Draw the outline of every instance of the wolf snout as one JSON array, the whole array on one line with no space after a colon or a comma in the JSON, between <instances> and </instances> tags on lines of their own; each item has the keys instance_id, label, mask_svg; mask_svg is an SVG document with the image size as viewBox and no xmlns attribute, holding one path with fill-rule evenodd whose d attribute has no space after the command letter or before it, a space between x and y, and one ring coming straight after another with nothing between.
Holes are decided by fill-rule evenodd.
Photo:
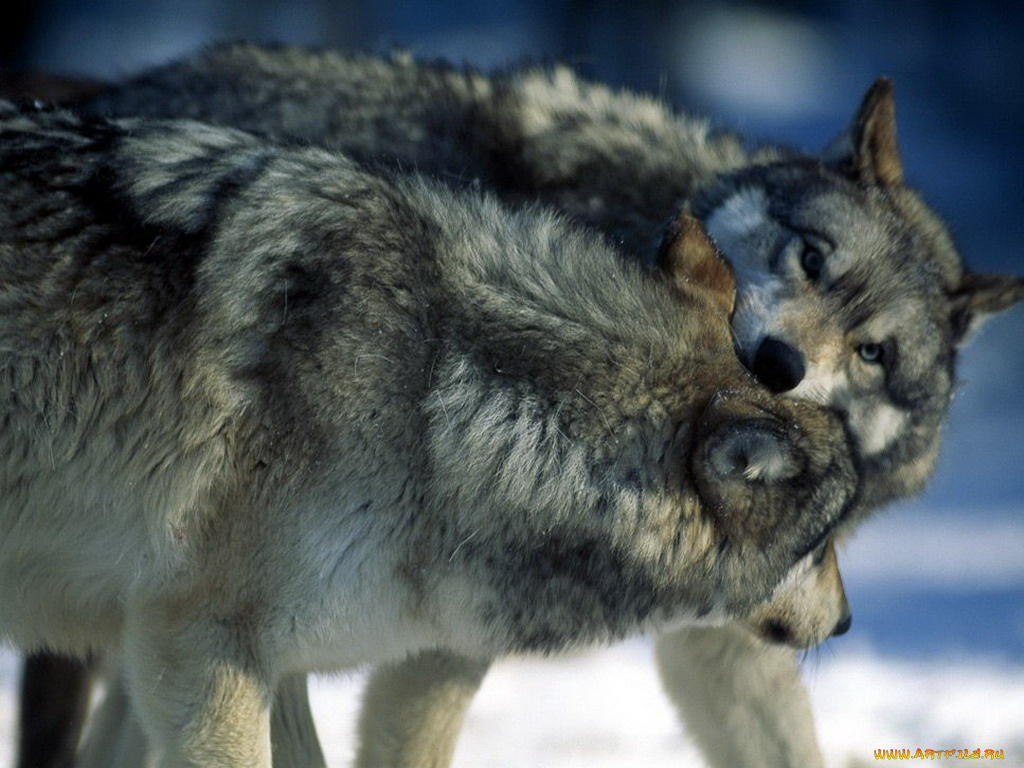
<instances>
[{"instance_id":1,"label":"wolf snout","mask_svg":"<svg viewBox=\"0 0 1024 768\"><path fill-rule=\"evenodd\" d=\"M798 386L806 374L806 366L804 357L799 350L782 340L770 336L763 339L754 356L751 367L751 371L759 381L775 394L791 391Z\"/></svg>"},{"instance_id":2,"label":"wolf snout","mask_svg":"<svg viewBox=\"0 0 1024 768\"><path fill-rule=\"evenodd\" d=\"M759 626L759 635L766 641L772 644L789 646L798 649L805 649L810 648L831 637L838 637L847 633L852 625L852 615L847 607L846 613L831 628L826 630L826 637L814 634L814 625L802 626L801 621L791 624L782 619L772 618L766 620Z\"/></svg>"}]
</instances>

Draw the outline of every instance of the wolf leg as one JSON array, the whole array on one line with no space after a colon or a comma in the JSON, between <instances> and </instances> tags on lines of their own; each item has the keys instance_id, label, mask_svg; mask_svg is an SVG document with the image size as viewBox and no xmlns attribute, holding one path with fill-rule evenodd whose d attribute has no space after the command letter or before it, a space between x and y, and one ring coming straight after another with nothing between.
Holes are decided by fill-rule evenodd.
<instances>
[{"instance_id":1,"label":"wolf leg","mask_svg":"<svg viewBox=\"0 0 1024 768\"><path fill-rule=\"evenodd\" d=\"M106 694L91 720L87 736L75 763L75 768L149 768L154 764L147 740L137 717L132 710L124 684L116 669L110 669ZM326 762L320 747L308 701L305 675L292 675L282 679L277 688L271 718L271 737L274 768L324 768Z\"/></svg>"},{"instance_id":2,"label":"wolf leg","mask_svg":"<svg viewBox=\"0 0 1024 768\"><path fill-rule=\"evenodd\" d=\"M50 653L40 653L29 656L24 662L20 696L20 726L17 763L18 768L68 768L72 765L88 706L92 670L87 662Z\"/></svg>"},{"instance_id":3,"label":"wolf leg","mask_svg":"<svg viewBox=\"0 0 1024 768\"><path fill-rule=\"evenodd\" d=\"M318 739L308 699L306 675L290 675L278 682L271 717L271 733L273 764L274 768L323 768L326 764Z\"/></svg>"},{"instance_id":4,"label":"wolf leg","mask_svg":"<svg viewBox=\"0 0 1024 768\"><path fill-rule=\"evenodd\" d=\"M142 730L137 717L133 713L126 689L114 665L108 665L106 689L104 697L91 719L85 740L74 764L76 768L151 768L153 762L145 735Z\"/></svg>"},{"instance_id":5,"label":"wolf leg","mask_svg":"<svg viewBox=\"0 0 1024 768\"><path fill-rule=\"evenodd\" d=\"M427 651L397 664L381 667L372 675L365 692L359 724L359 748L355 768L446 768L450 763L465 714L490 664L489 660L474 660L441 651Z\"/></svg>"},{"instance_id":6,"label":"wolf leg","mask_svg":"<svg viewBox=\"0 0 1024 768\"><path fill-rule=\"evenodd\" d=\"M183 621L182 611L171 608L166 611L140 611L130 618L125 631L124 676L133 708L141 722L159 768L271 768L270 719L272 686L258 670L258 655L244 643L245 637L214 621Z\"/></svg>"},{"instance_id":7,"label":"wolf leg","mask_svg":"<svg viewBox=\"0 0 1024 768\"><path fill-rule=\"evenodd\" d=\"M764 643L743 627L733 624L717 627L690 627L659 635L656 640L656 658L663 683L690 735L698 745L711 768L821 768L824 764L818 744L810 703L791 649Z\"/></svg>"}]
</instances>

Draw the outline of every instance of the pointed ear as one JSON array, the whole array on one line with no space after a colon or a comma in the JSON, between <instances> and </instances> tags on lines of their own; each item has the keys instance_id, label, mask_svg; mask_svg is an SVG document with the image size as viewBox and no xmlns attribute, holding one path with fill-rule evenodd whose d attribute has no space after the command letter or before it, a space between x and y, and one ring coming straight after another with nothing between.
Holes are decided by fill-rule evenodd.
<instances>
[{"instance_id":1,"label":"pointed ear","mask_svg":"<svg viewBox=\"0 0 1024 768\"><path fill-rule=\"evenodd\" d=\"M822 154L823 161L853 179L866 184L884 186L895 186L902 183L903 171L896 135L894 97L892 81L881 76L872 85L863 99L858 111L849 127L828 145Z\"/></svg>"},{"instance_id":2,"label":"pointed ear","mask_svg":"<svg viewBox=\"0 0 1024 768\"><path fill-rule=\"evenodd\" d=\"M731 315L735 304L736 286L732 269L720 254L706 233L699 220L691 215L688 207L684 207L664 237L656 258L656 265L672 284L683 292L696 286L705 289L711 300L727 314Z\"/></svg>"},{"instance_id":3,"label":"pointed ear","mask_svg":"<svg viewBox=\"0 0 1024 768\"><path fill-rule=\"evenodd\" d=\"M965 273L959 287L950 294L950 318L956 345L961 347L967 344L980 327L992 316L1009 308L1024 299L1024 278L1001 275L970 273Z\"/></svg>"}]
</instances>

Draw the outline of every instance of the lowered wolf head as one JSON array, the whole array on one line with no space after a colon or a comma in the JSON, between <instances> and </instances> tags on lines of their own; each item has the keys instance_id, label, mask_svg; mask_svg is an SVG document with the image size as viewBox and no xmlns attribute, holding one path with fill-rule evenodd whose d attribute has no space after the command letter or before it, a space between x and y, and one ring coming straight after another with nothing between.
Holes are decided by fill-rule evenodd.
<instances>
[{"instance_id":1,"label":"lowered wolf head","mask_svg":"<svg viewBox=\"0 0 1024 768\"><path fill-rule=\"evenodd\" d=\"M971 273L964 267L947 228L914 191L905 186L896 136L892 85L881 78L868 91L851 125L818 157L767 151L763 161L725 176L697 196L692 208L735 268L738 296L732 322L738 353L749 369L771 390L822 403L842 414L863 465L862 511L919 491L934 468L942 424L953 392L957 351L985 318L1024 299L1024 278Z\"/></svg>"}]
</instances>

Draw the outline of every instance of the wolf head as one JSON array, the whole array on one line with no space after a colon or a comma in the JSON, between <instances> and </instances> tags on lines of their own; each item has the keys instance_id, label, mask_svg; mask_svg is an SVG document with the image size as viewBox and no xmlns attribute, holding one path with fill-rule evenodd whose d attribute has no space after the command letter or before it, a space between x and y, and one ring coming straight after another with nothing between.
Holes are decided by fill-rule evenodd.
<instances>
[{"instance_id":1,"label":"wolf head","mask_svg":"<svg viewBox=\"0 0 1024 768\"><path fill-rule=\"evenodd\" d=\"M757 635L770 642L789 646L798 649L810 648L831 637L845 634L852 626L852 615L843 584L833 541L829 539L797 564L776 588L770 599L753 610L744 623Z\"/></svg>"},{"instance_id":2,"label":"wolf head","mask_svg":"<svg viewBox=\"0 0 1024 768\"><path fill-rule=\"evenodd\" d=\"M942 424L954 389L956 353L985 318L1024 299L1024 278L974 274L965 269L946 226L905 183L896 136L892 85L881 78L868 91L851 125L816 158L767 150L760 162L723 177L697 195L692 208L734 267L739 295L732 322L738 352L745 365L770 389L821 403L841 413L857 446L866 479L860 506L866 510L920 490L934 468Z\"/></svg>"}]
</instances>

